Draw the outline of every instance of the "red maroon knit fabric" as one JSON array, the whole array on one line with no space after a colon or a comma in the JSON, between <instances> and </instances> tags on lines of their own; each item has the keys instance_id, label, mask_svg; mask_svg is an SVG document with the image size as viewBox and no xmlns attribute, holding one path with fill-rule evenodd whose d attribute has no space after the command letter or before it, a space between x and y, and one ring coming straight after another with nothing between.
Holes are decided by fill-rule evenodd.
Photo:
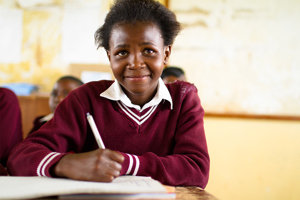
<instances>
[{"instance_id":1,"label":"red maroon knit fabric","mask_svg":"<svg viewBox=\"0 0 300 200\"><path fill-rule=\"evenodd\" d=\"M16 96L11 90L4 88L0 88L0 164L2 164L5 168L7 160L9 154L16 144L20 142L22 139L22 133L21 116L19 104L18 100Z\"/></svg>"},{"instance_id":2,"label":"red maroon knit fabric","mask_svg":"<svg viewBox=\"0 0 300 200\"><path fill-rule=\"evenodd\" d=\"M201 106L196 87L186 82L177 82L167 85L173 101L173 110L170 109L170 103L164 100L157 106L148 108L140 113L135 109L127 107L119 101L112 101L99 96L114 82L110 81L99 81L85 84L69 93L68 97L57 107L54 117L37 131L33 133L15 149L8 162L8 172L12 175L30 175L51 176L49 170L62 156L71 151L76 153L90 151L98 148L95 139L86 119L87 111L93 116L106 148L121 152L126 157L122 166L121 175L127 174L145 176L150 176L164 184L185 186L192 185L204 188L208 182L209 168L209 158L203 124L204 111Z\"/></svg>"},{"instance_id":3,"label":"red maroon knit fabric","mask_svg":"<svg viewBox=\"0 0 300 200\"><path fill-rule=\"evenodd\" d=\"M38 116L40 117L36 117L34 120L32 129L31 129L27 135L28 135L36 131L48 121L41 121L43 122L39 121L44 117L46 116Z\"/></svg>"}]
</instances>

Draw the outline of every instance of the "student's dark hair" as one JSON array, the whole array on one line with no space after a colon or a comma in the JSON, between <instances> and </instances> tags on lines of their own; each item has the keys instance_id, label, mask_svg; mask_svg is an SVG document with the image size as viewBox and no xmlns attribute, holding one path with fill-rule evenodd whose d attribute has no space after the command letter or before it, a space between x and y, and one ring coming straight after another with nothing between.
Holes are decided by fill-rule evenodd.
<instances>
[{"instance_id":1,"label":"student's dark hair","mask_svg":"<svg viewBox=\"0 0 300 200\"><path fill-rule=\"evenodd\" d=\"M185 74L183 70L181 68L173 66L168 66L170 67L166 67L163 71L161 77L162 79L166 77L167 76L174 76L178 78L179 76L180 78L180 76Z\"/></svg>"},{"instance_id":2,"label":"student's dark hair","mask_svg":"<svg viewBox=\"0 0 300 200\"><path fill-rule=\"evenodd\" d=\"M181 29L181 24L177 20L175 14L163 5L157 1L153 0L116 0L106 17L104 24L95 33L95 42L98 48L102 46L107 50L109 49L109 41L113 27L116 25L127 23L133 24L137 22L151 22L155 24L159 28L163 38L165 46L172 45L176 37Z\"/></svg>"},{"instance_id":3,"label":"student's dark hair","mask_svg":"<svg viewBox=\"0 0 300 200\"><path fill-rule=\"evenodd\" d=\"M70 80L76 82L76 85L77 83L79 87L80 86L84 84L80 79L73 76L67 75L68 76L63 76L58 79L57 82L64 80Z\"/></svg>"}]
</instances>

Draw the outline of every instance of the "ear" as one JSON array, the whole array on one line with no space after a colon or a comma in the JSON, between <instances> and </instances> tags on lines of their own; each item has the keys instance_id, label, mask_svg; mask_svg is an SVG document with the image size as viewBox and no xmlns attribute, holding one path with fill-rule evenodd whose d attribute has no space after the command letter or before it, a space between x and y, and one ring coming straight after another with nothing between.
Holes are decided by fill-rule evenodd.
<instances>
[{"instance_id":1,"label":"ear","mask_svg":"<svg viewBox=\"0 0 300 200\"><path fill-rule=\"evenodd\" d=\"M169 45L165 47L164 54L165 58L164 56L164 65L167 65L169 59L171 54L171 50L172 46L170 45Z\"/></svg>"},{"instance_id":2,"label":"ear","mask_svg":"<svg viewBox=\"0 0 300 200\"><path fill-rule=\"evenodd\" d=\"M109 60L110 61L111 61L110 54L109 50L106 50L107 56Z\"/></svg>"}]
</instances>

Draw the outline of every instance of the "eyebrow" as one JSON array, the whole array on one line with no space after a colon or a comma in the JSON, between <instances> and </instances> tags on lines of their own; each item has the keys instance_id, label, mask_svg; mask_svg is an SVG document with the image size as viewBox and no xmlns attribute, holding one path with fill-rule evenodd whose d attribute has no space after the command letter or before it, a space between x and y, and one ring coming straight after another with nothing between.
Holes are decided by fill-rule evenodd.
<instances>
[{"instance_id":1,"label":"eyebrow","mask_svg":"<svg viewBox=\"0 0 300 200\"><path fill-rule=\"evenodd\" d=\"M157 45L151 42L144 42L139 45L150 45L148 44L152 45L156 46Z\"/></svg>"},{"instance_id":2,"label":"eyebrow","mask_svg":"<svg viewBox=\"0 0 300 200\"><path fill-rule=\"evenodd\" d=\"M122 44L118 44L120 45L116 45L115 48L120 48L129 47L131 45Z\"/></svg>"},{"instance_id":3,"label":"eyebrow","mask_svg":"<svg viewBox=\"0 0 300 200\"><path fill-rule=\"evenodd\" d=\"M139 44L139 46L148 45L152 45L157 46L157 45L151 42L143 42ZM114 47L116 48L121 48L128 47L131 45L123 44L119 44Z\"/></svg>"}]
</instances>

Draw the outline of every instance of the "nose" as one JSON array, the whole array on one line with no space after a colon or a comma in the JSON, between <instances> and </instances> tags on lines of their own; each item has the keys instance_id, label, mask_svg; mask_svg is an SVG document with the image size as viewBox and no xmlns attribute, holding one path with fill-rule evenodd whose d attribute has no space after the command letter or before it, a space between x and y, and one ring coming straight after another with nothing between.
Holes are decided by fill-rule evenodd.
<instances>
[{"instance_id":1,"label":"nose","mask_svg":"<svg viewBox=\"0 0 300 200\"><path fill-rule=\"evenodd\" d=\"M60 103L62 100L63 102L64 96L63 95L59 95L58 99Z\"/></svg>"},{"instance_id":2,"label":"nose","mask_svg":"<svg viewBox=\"0 0 300 200\"><path fill-rule=\"evenodd\" d=\"M142 66L143 68L145 64L142 58L142 55L140 54L132 54L130 57L129 64L129 68L133 70L142 68Z\"/></svg>"}]
</instances>

